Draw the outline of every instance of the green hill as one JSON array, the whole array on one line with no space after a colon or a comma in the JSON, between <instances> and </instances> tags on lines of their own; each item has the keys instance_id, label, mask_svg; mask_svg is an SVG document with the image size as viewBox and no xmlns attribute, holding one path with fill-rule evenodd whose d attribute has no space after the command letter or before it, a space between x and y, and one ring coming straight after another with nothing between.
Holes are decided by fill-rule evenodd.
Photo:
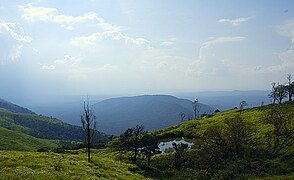
<instances>
[{"instance_id":1,"label":"green hill","mask_svg":"<svg viewBox=\"0 0 294 180\"><path fill-rule=\"evenodd\" d=\"M0 127L1 127L17 132L26 134L34 137L43 139L62 140L66 140L83 141L84 137L83 131L81 127L68 124L56 119L34 114L18 113L8 111L4 109L0 109ZM101 133L97 133L97 139L107 141L107 136Z\"/></svg>"},{"instance_id":2,"label":"green hill","mask_svg":"<svg viewBox=\"0 0 294 180\"><path fill-rule=\"evenodd\" d=\"M48 140L37 138L24 134L13 131L0 127L0 149L3 150L11 150L30 151L35 151L43 147L55 147L56 145L56 143L57 142Z\"/></svg>"},{"instance_id":3,"label":"green hill","mask_svg":"<svg viewBox=\"0 0 294 180\"><path fill-rule=\"evenodd\" d=\"M289 179L293 178L294 170L294 102L286 102L282 104L270 105L260 107L241 109L233 109L197 119L187 121L180 124L157 130L152 132L162 141L167 141L184 137L185 140L195 143L189 151L179 145L176 153L158 155L153 158L154 163L153 165L157 172L150 176L162 179L183 179L187 178L198 179L243 179L258 178Z\"/></svg>"},{"instance_id":4,"label":"green hill","mask_svg":"<svg viewBox=\"0 0 294 180\"><path fill-rule=\"evenodd\" d=\"M209 127L220 125L218 126L224 126L225 120L234 117L239 116L244 119L251 124L251 126L255 128L256 132L254 136L259 137L265 136L265 134L270 127L270 125L264 123L263 120L265 115L274 109L280 111L285 114L294 112L294 102L287 102L280 105L276 104L277 105L269 105L261 107L247 108L242 110L238 109L233 109L206 116L199 119L190 120L176 125L154 131L154 133L158 135L160 139L171 138L179 138L184 137L190 139L196 138L203 134Z\"/></svg>"}]
</instances>

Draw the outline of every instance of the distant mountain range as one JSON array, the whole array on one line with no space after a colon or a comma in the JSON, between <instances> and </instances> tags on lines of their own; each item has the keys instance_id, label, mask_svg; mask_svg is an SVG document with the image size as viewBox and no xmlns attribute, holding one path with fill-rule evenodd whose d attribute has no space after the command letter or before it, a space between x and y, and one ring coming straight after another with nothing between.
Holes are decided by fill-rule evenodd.
<instances>
[{"instance_id":1,"label":"distant mountain range","mask_svg":"<svg viewBox=\"0 0 294 180\"><path fill-rule=\"evenodd\" d=\"M163 95L144 95L142 96L124 97L108 99L100 102L93 105L93 109L95 112L97 117L99 129L105 133L118 135L128 128L133 127L139 124L143 124L146 130L153 130L164 127L176 124L181 122L181 119L179 115L182 111L186 116L186 120L189 117L193 117L192 101L184 99L180 99L173 96ZM215 110L207 105L201 104L201 109L200 114L205 113L211 113Z\"/></svg>"},{"instance_id":2,"label":"distant mountain range","mask_svg":"<svg viewBox=\"0 0 294 180\"><path fill-rule=\"evenodd\" d=\"M142 123L146 126L146 129L154 129L175 124L180 122L179 112L183 112L188 116L192 116L192 101L198 98L200 103L207 105L209 108L203 108L201 113L213 111L217 109L222 111L238 107L240 102L244 100L247 101L248 107L260 106L263 102L264 105L271 103L268 97L269 91L208 91L206 92L190 92L174 93L176 97L165 95L153 95L124 97L124 96L108 99L112 96L98 96L100 95L90 96L91 104L94 104L94 108L96 112L98 123L98 130L104 132L117 135L127 127ZM80 119L80 115L82 108L83 96L66 96L64 97L59 97L54 104L53 99L52 99L51 103L42 103L38 105L28 106L36 113L58 118L70 124L81 125Z\"/></svg>"}]
</instances>

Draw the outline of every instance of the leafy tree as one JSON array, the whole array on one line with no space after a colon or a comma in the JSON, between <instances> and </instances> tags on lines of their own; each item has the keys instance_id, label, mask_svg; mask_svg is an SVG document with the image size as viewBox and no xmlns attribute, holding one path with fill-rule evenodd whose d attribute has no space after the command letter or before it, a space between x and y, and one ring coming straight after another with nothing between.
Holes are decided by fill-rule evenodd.
<instances>
[{"instance_id":1,"label":"leafy tree","mask_svg":"<svg viewBox=\"0 0 294 180\"><path fill-rule=\"evenodd\" d=\"M177 168L180 168L186 161L187 163L188 155L187 151L188 149L188 145L184 143L178 143L180 144L174 143L172 144L174 149L175 149L175 151L173 155L173 166Z\"/></svg>"},{"instance_id":2,"label":"leafy tree","mask_svg":"<svg viewBox=\"0 0 294 180\"><path fill-rule=\"evenodd\" d=\"M141 140L142 142L141 146L140 151L141 152L147 157L147 169L149 169L150 168L151 156L154 156L156 154L161 153L158 146L158 138L153 134L149 134L145 133L142 138Z\"/></svg>"},{"instance_id":3,"label":"leafy tree","mask_svg":"<svg viewBox=\"0 0 294 180\"><path fill-rule=\"evenodd\" d=\"M194 117L195 119L200 117L201 105L202 104L200 104L198 99L194 99L196 100L192 102L192 105L194 113Z\"/></svg>"},{"instance_id":4,"label":"leafy tree","mask_svg":"<svg viewBox=\"0 0 294 180\"><path fill-rule=\"evenodd\" d=\"M252 125L240 116L239 115L229 119L226 119L224 123L227 125L226 128L226 137L229 147L229 148L233 153L235 157L238 157L243 153L247 146L251 144L251 138L254 132L254 130L252 127Z\"/></svg>"},{"instance_id":5,"label":"leafy tree","mask_svg":"<svg viewBox=\"0 0 294 180\"><path fill-rule=\"evenodd\" d=\"M86 144L87 148L88 156L88 162L90 162L90 155L91 151L90 150L94 142L94 137L96 129L96 117L94 111L90 108L89 101L88 99L85 103L84 101L83 110L80 117L81 118L82 126L83 129L85 133Z\"/></svg>"},{"instance_id":6,"label":"leafy tree","mask_svg":"<svg viewBox=\"0 0 294 180\"><path fill-rule=\"evenodd\" d=\"M286 113L273 109L267 114L266 114L263 120L266 124L270 124L272 127L266 134L267 145L269 150L272 154L278 155L280 152L288 147L292 146L294 142L294 129L293 122L291 122L291 121L293 117L293 113Z\"/></svg>"},{"instance_id":7,"label":"leafy tree","mask_svg":"<svg viewBox=\"0 0 294 180\"><path fill-rule=\"evenodd\" d=\"M139 150L139 149L141 146L142 139L144 132L145 134L144 128L142 125L138 125L134 128L128 128L125 132L121 134L118 141L114 146L115 146L121 151L132 151L134 155L132 159L135 163L137 161L137 157Z\"/></svg>"}]
</instances>

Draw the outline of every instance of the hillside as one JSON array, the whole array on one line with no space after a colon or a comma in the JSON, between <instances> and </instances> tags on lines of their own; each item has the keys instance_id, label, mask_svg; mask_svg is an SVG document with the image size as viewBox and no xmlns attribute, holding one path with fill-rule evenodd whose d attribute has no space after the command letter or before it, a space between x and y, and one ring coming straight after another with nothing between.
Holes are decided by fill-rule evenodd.
<instances>
[{"instance_id":1,"label":"hillside","mask_svg":"<svg viewBox=\"0 0 294 180\"><path fill-rule=\"evenodd\" d=\"M85 151L82 149L77 151L70 151L65 154L48 153L28 152L0 151L0 169L1 179L5 180L12 179L49 179L47 180L56 179L74 179L78 180L83 179L119 179L123 180L128 179L141 180L148 179L141 175L135 173L130 171L137 168L135 165L129 164L119 161L113 160L113 154L103 150L101 151L93 150L92 164L87 162Z\"/></svg>"},{"instance_id":2,"label":"hillside","mask_svg":"<svg viewBox=\"0 0 294 180\"><path fill-rule=\"evenodd\" d=\"M166 137L170 137L181 138L179 137L193 138L197 137L202 134L208 128L212 126L219 125L224 125L224 121L233 117L240 115L240 117L251 123L255 128L257 132L255 135L258 136L265 136L266 126L263 121L264 117L269 111L273 109L280 110L284 113L290 113L294 112L294 102L287 102L280 105L269 105L258 107L243 109L242 113L240 113L240 109L233 109L217 113L213 116L209 116L194 120L190 120L179 124L153 131L157 134L157 135L164 139Z\"/></svg>"},{"instance_id":3,"label":"hillside","mask_svg":"<svg viewBox=\"0 0 294 180\"><path fill-rule=\"evenodd\" d=\"M44 139L61 140L65 140L84 141L84 136L83 131L81 127L68 124L56 119L38 115L34 114L14 113L0 108L0 127L1 127L17 132L26 134L34 137ZM107 136L101 133L98 133L97 138L103 140L107 140Z\"/></svg>"},{"instance_id":4,"label":"hillside","mask_svg":"<svg viewBox=\"0 0 294 180\"><path fill-rule=\"evenodd\" d=\"M26 108L24 108L15 104L12 103L4 100L0 98L0 108L2 108L12 112L23 113L32 114L36 114L30 110Z\"/></svg>"},{"instance_id":5,"label":"hillside","mask_svg":"<svg viewBox=\"0 0 294 180\"><path fill-rule=\"evenodd\" d=\"M172 126L156 130L151 132L159 138L161 142L166 142L184 137L186 141L194 143L191 149L187 150L184 146L174 146L178 148L175 153L167 154L161 154L153 158L153 165L154 173L151 173L151 177L155 177L159 179L257 179L293 179L294 175L294 114L294 102L284 102L286 103L243 109L233 109L211 115L197 119L191 120Z\"/></svg>"},{"instance_id":6,"label":"hillside","mask_svg":"<svg viewBox=\"0 0 294 180\"><path fill-rule=\"evenodd\" d=\"M43 147L56 147L56 142L44 139L36 138L35 137L20 133L10 130L0 127L0 150L10 150L29 151L35 151Z\"/></svg>"},{"instance_id":7,"label":"hillside","mask_svg":"<svg viewBox=\"0 0 294 180\"><path fill-rule=\"evenodd\" d=\"M179 113L182 112L186 114L186 119L193 116L192 103L190 100L176 98L176 97L164 95L145 95L143 96L125 97L108 99L93 105L93 108L96 114L97 118L99 122L99 130L109 134L113 134L118 135L122 133L127 128L136 126L138 124L143 124L146 130L153 130L176 124L178 124L181 120ZM213 108L203 104L201 104L201 109L200 114L205 113L203 112L209 113L213 112Z\"/></svg>"}]
</instances>

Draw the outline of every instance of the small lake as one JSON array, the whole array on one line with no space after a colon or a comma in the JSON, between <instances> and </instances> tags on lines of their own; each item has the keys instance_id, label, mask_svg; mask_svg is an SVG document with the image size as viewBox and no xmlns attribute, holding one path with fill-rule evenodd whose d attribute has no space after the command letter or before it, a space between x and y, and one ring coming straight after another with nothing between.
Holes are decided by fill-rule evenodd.
<instances>
[{"instance_id":1,"label":"small lake","mask_svg":"<svg viewBox=\"0 0 294 180\"><path fill-rule=\"evenodd\" d=\"M194 143L188 142L183 139L185 138L180 139L182 140L176 140L164 142L160 142L158 146L160 150L163 153L161 154L171 153L169 152L174 152L174 149L172 144L174 143L179 144L181 143L186 144L188 145L188 149L192 149L191 148Z\"/></svg>"}]
</instances>

